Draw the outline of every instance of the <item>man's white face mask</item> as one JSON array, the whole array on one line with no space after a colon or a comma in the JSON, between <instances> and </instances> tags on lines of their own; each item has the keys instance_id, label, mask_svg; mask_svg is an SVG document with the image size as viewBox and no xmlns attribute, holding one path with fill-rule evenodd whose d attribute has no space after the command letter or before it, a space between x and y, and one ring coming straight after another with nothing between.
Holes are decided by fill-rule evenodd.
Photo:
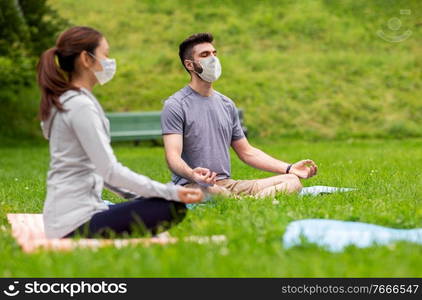
<instances>
[{"instance_id":1,"label":"man's white face mask","mask_svg":"<svg viewBox=\"0 0 422 300\"><path fill-rule=\"evenodd\" d=\"M222 70L220 62L218 58L218 57L210 55L209 57L203 58L199 60L199 63L202 68L202 72L200 73L194 69L195 73L198 74L199 77L205 81L210 82L210 83L216 81L220 76L222 72Z\"/></svg>"},{"instance_id":2,"label":"man's white face mask","mask_svg":"<svg viewBox=\"0 0 422 300\"><path fill-rule=\"evenodd\" d=\"M113 78L116 72L116 60L114 59L102 59L100 60L96 58L93 54L89 53L91 56L98 60L102 67L102 71L93 71L100 85L103 85L109 81Z\"/></svg>"}]
</instances>

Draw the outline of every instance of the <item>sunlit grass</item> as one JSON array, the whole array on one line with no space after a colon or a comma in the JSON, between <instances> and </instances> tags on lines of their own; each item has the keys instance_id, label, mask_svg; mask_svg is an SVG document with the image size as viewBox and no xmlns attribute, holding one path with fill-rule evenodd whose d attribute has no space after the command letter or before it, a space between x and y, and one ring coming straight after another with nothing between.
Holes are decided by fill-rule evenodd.
<instances>
[{"instance_id":1,"label":"sunlit grass","mask_svg":"<svg viewBox=\"0 0 422 300\"><path fill-rule=\"evenodd\" d=\"M2 276L168 276L331 276L422 276L422 247L408 243L394 243L388 246L364 249L348 248L343 253L333 254L313 246L296 247L289 250L283 249L281 238L289 221L307 218L323 218L367 222L397 228L409 228L422 227L422 178L418 167L422 165L422 140L390 141L306 142L290 140L280 140L272 143L257 142L260 147L275 156L291 162L304 158L312 158L319 164L320 170L318 177L304 181L304 185L327 185L359 188L356 192L316 197L278 196L278 204L274 204L272 199L219 199L209 204L190 210L187 219L169 232L174 236L223 234L227 237L228 243L218 245L208 244L200 245L183 242L166 246L116 248L106 248L98 250L78 250L68 253L43 252L29 255L22 252L11 236L5 213L41 213L45 192L45 181L48 164L48 150L46 146L0 148L1 165L0 172L0 220L2 227L0 243L1 254L0 267ZM119 159L132 169L162 182L169 181L170 177L163 156L163 149L159 147L135 147L129 144L116 144L114 148ZM233 178L256 178L272 175L251 168L233 158ZM115 201L121 201L106 191L103 198Z\"/></svg>"}]
</instances>

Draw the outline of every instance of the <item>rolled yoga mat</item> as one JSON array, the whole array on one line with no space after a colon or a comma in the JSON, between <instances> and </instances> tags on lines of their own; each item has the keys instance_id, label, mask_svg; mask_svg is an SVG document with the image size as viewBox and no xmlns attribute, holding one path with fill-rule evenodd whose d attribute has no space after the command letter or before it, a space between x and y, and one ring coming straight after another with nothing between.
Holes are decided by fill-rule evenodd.
<instances>
[{"instance_id":1,"label":"rolled yoga mat","mask_svg":"<svg viewBox=\"0 0 422 300\"><path fill-rule=\"evenodd\" d=\"M301 245L305 241L323 247L329 251L336 252L342 251L348 246L355 246L361 248L379 245L387 245L394 242L403 241L415 243L422 245L422 228L412 229L397 229L371 224L359 222L344 221L320 219L303 219L305 220L294 221L289 224L283 237L283 243L285 248Z\"/></svg>"}]
</instances>

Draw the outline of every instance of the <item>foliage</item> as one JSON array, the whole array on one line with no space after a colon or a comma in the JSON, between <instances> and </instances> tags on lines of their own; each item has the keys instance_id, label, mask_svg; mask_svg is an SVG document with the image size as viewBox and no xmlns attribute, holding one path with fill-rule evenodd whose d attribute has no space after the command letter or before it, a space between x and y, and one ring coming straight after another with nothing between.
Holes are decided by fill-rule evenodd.
<instances>
[{"instance_id":1,"label":"foliage","mask_svg":"<svg viewBox=\"0 0 422 300\"><path fill-rule=\"evenodd\" d=\"M31 132L31 127L36 123L25 118L29 114L35 114L36 106L35 101L28 99L21 99L22 95L30 93L30 97L37 98L37 93L34 88L35 82L35 65L39 56L44 50L53 46L57 33L69 24L62 18L47 4L45 0L21 0L17 1L11 0L0 1L0 102L2 106L0 111L2 114L1 129L0 134L6 135L15 134L17 130L22 133L27 133ZM20 126L21 122L16 122L16 119L23 120L24 126Z\"/></svg>"}]
</instances>

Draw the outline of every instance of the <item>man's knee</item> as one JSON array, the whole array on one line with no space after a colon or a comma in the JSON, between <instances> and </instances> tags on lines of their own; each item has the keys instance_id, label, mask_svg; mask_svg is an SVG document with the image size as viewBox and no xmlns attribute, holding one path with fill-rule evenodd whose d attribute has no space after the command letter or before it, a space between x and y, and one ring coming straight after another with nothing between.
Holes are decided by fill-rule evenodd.
<instances>
[{"instance_id":1,"label":"man's knee","mask_svg":"<svg viewBox=\"0 0 422 300\"><path fill-rule=\"evenodd\" d=\"M288 178L289 191L292 192L296 192L301 190L303 186L298 176L297 176L293 174L288 174L284 175Z\"/></svg>"}]
</instances>

